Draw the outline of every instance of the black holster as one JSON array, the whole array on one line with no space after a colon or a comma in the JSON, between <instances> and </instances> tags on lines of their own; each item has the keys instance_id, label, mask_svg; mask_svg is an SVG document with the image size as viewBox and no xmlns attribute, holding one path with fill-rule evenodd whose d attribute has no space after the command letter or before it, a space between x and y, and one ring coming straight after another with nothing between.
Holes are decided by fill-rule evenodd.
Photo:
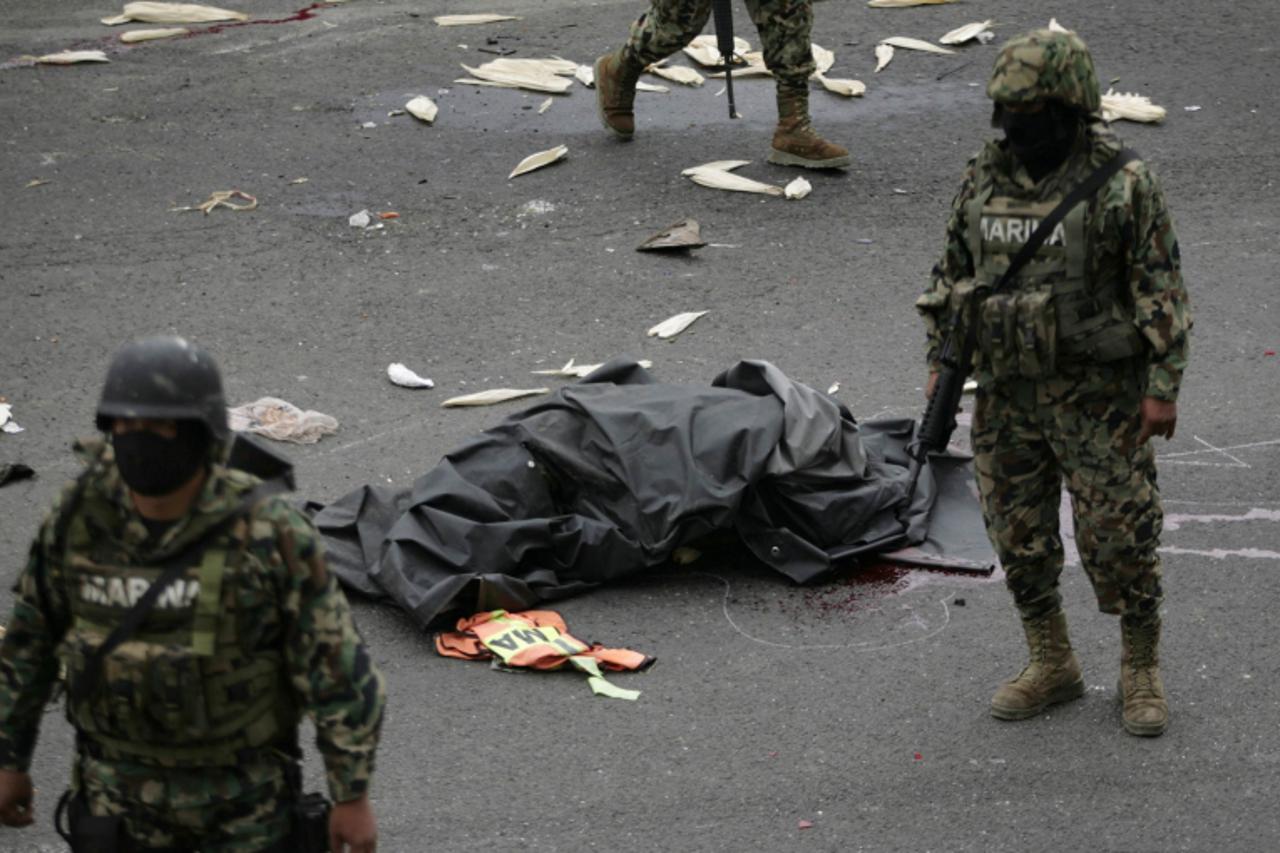
<instances>
[{"instance_id":1,"label":"black holster","mask_svg":"<svg viewBox=\"0 0 1280 853\"><path fill-rule=\"evenodd\" d=\"M293 826L290 849L299 853L329 853L329 818L332 805L323 794L315 792L307 794L302 793L301 771L296 762L291 762L285 771L288 784L294 800Z\"/></svg>"},{"instance_id":2,"label":"black holster","mask_svg":"<svg viewBox=\"0 0 1280 853\"><path fill-rule=\"evenodd\" d=\"M54 828L74 853L122 853L133 848L127 842L123 819L118 816L103 817L91 815L86 798L83 794L67 790L59 799L54 816ZM63 825L64 815L66 820L66 829Z\"/></svg>"}]
</instances>

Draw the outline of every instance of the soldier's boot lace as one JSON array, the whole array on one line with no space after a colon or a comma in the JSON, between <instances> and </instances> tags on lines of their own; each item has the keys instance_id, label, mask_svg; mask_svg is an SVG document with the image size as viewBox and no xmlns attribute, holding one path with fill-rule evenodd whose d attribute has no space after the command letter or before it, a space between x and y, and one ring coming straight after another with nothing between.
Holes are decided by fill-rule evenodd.
<instances>
[{"instance_id":1,"label":"soldier's boot lace","mask_svg":"<svg viewBox=\"0 0 1280 853\"><path fill-rule=\"evenodd\" d=\"M637 82L644 66L624 47L612 53L599 57L594 63L594 76L598 114L604 127L619 138L629 141L634 135L634 113L633 108Z\"/></svg>"},{"instance_id":2,"label":"soldier's boot lace","mask_svg":"<svg viewBox=\"0 0 1280 853\"><path fill-rule=\"evenodd\" d=\"M847 167L851 163L848 149L826 140L815 131L810 120L808 104L808 89L779 91L777 97L779 120L772 139L772 149L768 159L770 163L816 169L822 169Z\"/></svg>"},{"instance_id":3,"label":"soldier's boot lace","mask_svg":"<svg viewBox=\"0 0 1280 853\"><path fill-rule=\"evenodd\" d=\"M1084 694L1084 682L1080 665L1072 649L1068 634L1065 613L1059 609L1041 618L1022 621L1029 651L1029 662L1016 677L1000 686L991 700L991 715L999 719L1008 720L1027 719L1040 713L1051 705L1076 699Z\"/></svg>"},{"instance_id":4,"label":"soldier's boot lace","mask_svg":"<svg viewBox=\"0 0 1280 853\"><path fill-rule=\"evenodd\" d=\"M1153 737L1161 735L1167 727L1169 710L1159 669L1159 644L1161 624L1158 616L1141 618L1122 617L1122 659L1117 693L1123 705L1122 720L1125 730L1133 735Z\"/></svg>"}]
</instances>

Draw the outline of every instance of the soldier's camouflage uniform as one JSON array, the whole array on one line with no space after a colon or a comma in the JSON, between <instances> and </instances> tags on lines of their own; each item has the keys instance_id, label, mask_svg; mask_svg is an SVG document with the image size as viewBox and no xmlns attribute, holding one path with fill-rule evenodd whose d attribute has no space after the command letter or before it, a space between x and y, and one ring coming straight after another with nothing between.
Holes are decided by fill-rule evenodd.
<instances>
[{"instance_id":1,"label":"soldier's camouflage uniform","mask_svg":"<svg viewBox=\"0 0 1280 853\"><path fill-rule=\"evenodd\" d=\"M215 465L189 513L154 540L130 503L107 443L95 439L76 446L88 469L60 545L57 523L75 488L69 486L44 522L17 585L15 607L0 652L0 768L26 773L35 744L40 718L64 663L70 688L82 677L88 637L97 641L148 584L144 579L113 583L116 571L138 573L172 555L196 553L190 568L163 594L136 637L107 656L97 690L78 703L68 689L67 716L78 732L79 756L72 783L86 794L93 815L124 815L128 832L137 843L148 847L232 851L278 849L288 831L293 797L284 773L297 749L297 724L303 712L313 718L333 800L352 801L368 791L385 700L383 683L358 634L346 600L324 562L319 539L310 522L279 496L265 498L235 519L243 499L259 481L246 473ZM150 655L197 651L196 663L158 661L145 678L119 662L147 647ZM226 560L216 596L208 595L210 554ZM241 726L243 707L257 705L251 725ZM236 683L235 672L251 676Z\"/></svg>"},{"instance_id":2,"label":"soldier's camouflage uniform","mask_svg":"<svg viewBox=\"0 0 1280 853\"><path fill-rule=\"evenodd\" d=\"M813 22L812 0L745 0L748 11L760 36L765 65L775 76L779 92L792 91L807 91L809 79L816 69L810 46L810 39ZM651 8L632 24L629 41L623 49L643 67L665 58L684 48L703 30L711 13L711 0L653 0Z\"/></svg>"},{"instance_id":3,"label":"soldier's camouflage uniform","mask_svg":"<svg viewBox=\"0 0 1280 853\"><path fill-rule=\"evenodd\" d=\"M1175 402L1187 357L1191 317L1173 224L1158 183L1144 163L1130 162L1096 194L1085 212L1085 279L1095 292L1112 293L1137 331L1138 355L1109 361L1061 358L1054 373L1043 378L994 378L987 356L976 354L974 375L978 383L971 430L976 470L988 532L1007 575L1007 583L1025 620L1034 620L1058 609L1063 550L1058 521L1062 481L1071 495L1077 547L1102 611L1142 618L1156 613L1162 599L1160 563L1156 551L1163 521L1151 443L1137 446L1142 396ZM928 326L927 360L936 372L939 353L957 298L975 278L970 217L974 199L990 195L1029 203L1057 201L1122 147L1095 111L1068 161L1037 185L1002 143L991 142L969 163L947 224L945 251L933 271L931 285L916 303ZM1019 93L993 93L1013 102ZM1028 88L1036 82L1033 71L1027 75Z\"/></svg>"}]
</instances>

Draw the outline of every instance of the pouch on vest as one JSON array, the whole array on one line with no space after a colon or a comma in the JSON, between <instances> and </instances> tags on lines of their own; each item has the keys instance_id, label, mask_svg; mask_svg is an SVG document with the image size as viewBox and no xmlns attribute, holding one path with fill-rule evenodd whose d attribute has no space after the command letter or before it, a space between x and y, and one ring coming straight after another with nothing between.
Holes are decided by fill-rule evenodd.
<instances>
[{"instance_id":1,"label":"pouch on vest","mask_svg":"<svg viewBox=\"0 0 1280 853\"><path fill-rule=\"evenodd\" d=\"M1043 287L1038 289L992 294L981 305L978 333L979 345L995 379L1025 378L1038 379L1054 374L1057 363L1057 321L1052 288Z\"/></svg>"}]
</instances>

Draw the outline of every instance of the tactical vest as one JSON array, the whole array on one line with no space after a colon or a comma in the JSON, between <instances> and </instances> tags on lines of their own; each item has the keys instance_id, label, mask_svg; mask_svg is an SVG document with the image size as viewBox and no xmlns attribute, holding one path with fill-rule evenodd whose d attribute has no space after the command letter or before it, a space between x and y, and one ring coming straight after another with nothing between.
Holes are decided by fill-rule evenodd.
<instances>
[{"instance_id":1,"label":"tactical vest","mask_svg":"<svg viewBox=\"0 0 1280 853\"><path fill-rule=\"evenodd\" d=\"M247 537L233 534L250 520L245 516L218 528L203 548L189 549L179 556L188 565L162 593L137 632L103 657L101 675L87 696L76 698L93 654L132 605L170 564L151 566L133 564L117 541L94 539L81 512L68 522L66 543L63 566L71 622L59 653L67 665L67 717L101 758L186 767L235 765L246 752L292 744L299 715L287 685L282 651L254 647L261 628L238 605L238 576L245 562Z\"/></svg>"},{"instance_id":2,"label":"tactical vest","mask_svg":"<svg viewBox=\"0 0 1280 853\"><path fill-rule=\"evenodd\" d=\"M1089 282L1087 270L1086 213L1090 202L1084 201L1072 208L1005 291L987 297L978 313L978 342L982 360L996 377L1044 378L1055 373L1059 363L1084 361L1105 362L1132 356L1142 351L1142 341L1119 297L1121 282ZM1057 205L1060 199L1032 202L993 195L990 189L967 203L968 243L974 264L976 288L989 290L1009 266L1010 260L1039 224Z\"/></svg>"}]
</instances>

